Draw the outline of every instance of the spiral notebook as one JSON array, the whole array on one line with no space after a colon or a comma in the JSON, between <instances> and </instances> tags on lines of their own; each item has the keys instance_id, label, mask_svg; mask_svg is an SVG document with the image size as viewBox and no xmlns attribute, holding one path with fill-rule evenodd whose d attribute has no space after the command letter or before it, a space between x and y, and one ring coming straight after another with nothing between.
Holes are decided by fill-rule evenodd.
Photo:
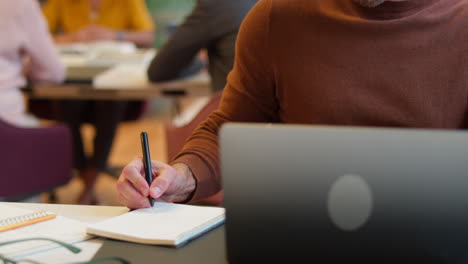
<instances>
[{"instance_id":1,"label":"spiral notebook","mask_svg":"<svg viewBox=\"0 0 468 264\"><path fill-rule=\"evenodd\" d=\"M147 208L135 210L88 226L87 231L90 234L115 239L144 244L162 245L178 247L218 226L224 222L225 214L224 208L175 204L170 203L156 202L152 208Z\"/></svg>"},{"instance_id":2,"label":"spiral notebook","mask_svg":"<svg viewBox=\"0 0 468 264\"><path fill-rule=\"evenodd\" d=\"M74 243L86 240L93 237L86 234L86 224L81 222L58 215L52 212L46 212L42 211L38 212L33 211L6 205L0 205L0 241L5 242L20 239L39 238L49 238L69 243ZM39 240L33 241L17 243L6 245L0 247L0 255L13 259L23 258L30 255L60 247L54 243L46 241Z\"/></svg>"},{"instance_id":3,"label":"spiral notebook","mask_svg":"<svg viewBox=\"0 0 468 264\"><path fill-rule=\"evenodd\" d=\"M56 216L54 213L45 211L41 211L37 212L34 212L7 218L3 219L0 219L0 232L8 231L11 230L29 225L35 224L44 221L50 220L56 218Z\"/></svg>"}]
</instances>

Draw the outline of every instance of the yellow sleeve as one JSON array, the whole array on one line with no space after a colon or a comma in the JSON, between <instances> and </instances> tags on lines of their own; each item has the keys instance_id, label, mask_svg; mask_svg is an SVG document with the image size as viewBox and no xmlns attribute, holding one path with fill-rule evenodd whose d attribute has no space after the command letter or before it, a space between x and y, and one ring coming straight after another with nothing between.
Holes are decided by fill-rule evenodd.
<instances>
[{"instance_id":1,"label":"yellow sleeve","mask_svg":"<svg viewBox=\"0 0 468 264\"><path fill-rule=\"evenodd\" d=\"M47 0L42 9L44 15L48 23L48 27L50 32L53 34L57 33L59 22L60 10L59 6L61 0Z\"/></svg>"},{"instance_id":2,"label":"yellow sleeve","mask_svg":"<svg viewBox=\"0 0 468 264\"><path fill-rule=\"evenodd\" d=\"M154 26L152 18L148 11L148 10L144 1L145 0L130 0L129 2L131 6L132 7L128 10L131 10L130 16L131 20L131 30L140 31L147 31L154 30Z\"/></svg>"}]
</instances>

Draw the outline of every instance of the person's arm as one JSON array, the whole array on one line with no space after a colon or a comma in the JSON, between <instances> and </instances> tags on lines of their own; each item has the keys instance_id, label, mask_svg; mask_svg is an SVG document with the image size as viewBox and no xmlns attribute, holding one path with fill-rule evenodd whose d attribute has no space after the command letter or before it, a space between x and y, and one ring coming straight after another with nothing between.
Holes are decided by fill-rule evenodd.
<instances>
[{"instance_id":1,"label":"person's arm","mask_svg":"<svg viewBox=\"0 0 468 264\"><path fill-rule=\"evenodd\" d=\"M53 35L53 39L55 43L60 44L72 43L81 42L86 42L94 40L103 39L104 39L103 34L97 35L99 34L93 34L89 32L88 27L85 27L77 31L66 33L61 33ZM93 37L96 36L98 37Z\"/></svg>"},{"instance_id":2,"label":"person's arm","mask_svg":"<svg viewBox=\"0 0 468 264\"><path fill-rule=\"evenodd\" d=\"M77 31L69 33L56 35L54 39L57 43L82 42L86 42L103 40L108 41L122 41L135 43L138 47L144 47L151 46L153 39L153 31L141 31L117 30L94 24L90 24L83 27Z\"/></svg>"},{"instance_id":3,"label":"person's arm","mask_svg":"<svg viewBox=\"0 0 468 264\"><path fill-rule=\"evenodd\" d=\"M22 29L26 38L22 51L28 58L28 77L36 81L62 82L65 76L65 69L62 63L60 62L59 57L47 28L46 22L41 12L41 10L37 1L30 1L22 10L20 19L18 23Z\"/></svg>"},{"instance_id":4,"label":"person's arm","mask_svg":"<svg viewBox=\"0 0 468 264\"><path fill-rule=\"evenodd\" d=\"M125 1L126 5L126 13L122 19L126 19L128 22L128 28L117 30L99 25L91 24L85 26L74 32L55 34L54 39L56 43L63 43L84 42L104 40L115 41L123 41L135 43L138 47L151 47L154 41L154 25L143 0L134 0L130 1ZM44 13L52 25L55 25L55 27L51 27L52 32L56 32L56 25L58 24L60 12L60 5L57 3L62 0L54 0L50 4L44 6Z\"/></svg>"},{"instance_id":5,"label":"person's arm","mask_svg":"<svg viewBox=\"0 0 468 264\"><path fill-rule=\"evenodd\" d=\"M129 42L131 42L138 46L143 48L146 47L151 47L154 41L154 33L153 29L148 31L115 31L113 35L113 40Z\"/></svg>"},{"instance_id":6,"label":"person's arm","mask_svg":"<svg viewBox=\"0 0 468 264\"><path fill-rule=\"evenodd\" d=\"M217 9L211 6L218 4L213 1L198 1L192 12L180 26L176 30L169 39L158 52L156 56L152 61L147 72L149 80L153 82L162 82L176 79L198 72L204 65L196 56L201 49L205 47L214 37L215 32L212 25L214 20L218 17L224 14L216 13Z\"/></svg>"},{"instance_id":7,"label":"person's arm","mask_svg":"<svg viewBox=\"0 0 468 264\"><path fill-rule=\"evenodd\" d=\"M276 97L275 78L275 63L273 59L275 53L271 48L270 11L272 4L272 0L264 0L259 2L246 17L239 31L236 46L236 53L234 67L228 78L219 109L197 128L184 146L182 152L178 154L172 164L181 163L187 164L197 182L197 187L192 198L194 200L206 197L219 191L221 187L219 162L218 141L218 132L221 125L226 122L279 122L279 104Z\"/></svg>"},{"instance_id":8,"label":"person's arm","mask_svg":"<svg viewBox=\"0 0 468 264\"><path fill-rule=\"evenodd\" d=\"M270 11L272 4L272 0L262 0L252 10L243 23L239 32L236 48L236 55L234 69L230 74L228 80L219 109L197 128L184 147L181 153L177 155L171 166L155 162L153 172L155 179L149 187L141 172L142 164L136 167L135 163L140 164L141 160L134 161L125 167L118 181L119 200L122 204L132 208L148 207L149 203L146 195L150 194L154 198L174 202L183 202L200 199L215 193L221 189L220 182L218 145L217 132L222 124L229 121L246 122L278 122L279 104L276 97L275 80L275 68L270 38Z\"/></svg>"}]
</instances>

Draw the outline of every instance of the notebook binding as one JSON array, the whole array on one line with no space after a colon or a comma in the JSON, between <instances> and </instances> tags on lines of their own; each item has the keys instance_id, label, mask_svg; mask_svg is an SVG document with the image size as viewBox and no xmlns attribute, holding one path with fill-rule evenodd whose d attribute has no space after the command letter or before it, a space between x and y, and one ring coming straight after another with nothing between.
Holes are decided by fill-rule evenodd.
<instances>
[{"instance_id":1,"label":"notebook binding","mask_svg":"<svg viewBox=\"0 0 468 264\"><path fill-rule=\"evenodd\" d=\"M0 227L4 227L18 223L27 221L35 219L41 217L49 215L52 215L53 213L45 211L39 211L37 212L36 212L19 216L7 218L0 220Z\"/></svg>"}]
</instances>

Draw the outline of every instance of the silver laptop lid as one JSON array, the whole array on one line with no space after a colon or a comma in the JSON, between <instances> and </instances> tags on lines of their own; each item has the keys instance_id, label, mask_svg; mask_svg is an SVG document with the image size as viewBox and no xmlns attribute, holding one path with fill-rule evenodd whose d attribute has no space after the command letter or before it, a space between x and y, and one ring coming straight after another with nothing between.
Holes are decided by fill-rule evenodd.
<instances>
[{"instance_id":1,"label":"silver laptop lid","mask_svg":"<svg viewBox=\"0 0 468 264\"><path fill-rule=\"evenodd\" d=\"M223 125L220 134L222 175L225 193L227 249L230 263L245 263L249 257L273 254L277 260L289 260L293 257L305 262L320 261L348 263L352 260L359 261L402 261L410 257L428 263L444 263L447 258L452 262L463 258L464 251L468 251L468 134L461 131L315 126L248 124L232 124Z\"/></svg>"}]
</instances>

